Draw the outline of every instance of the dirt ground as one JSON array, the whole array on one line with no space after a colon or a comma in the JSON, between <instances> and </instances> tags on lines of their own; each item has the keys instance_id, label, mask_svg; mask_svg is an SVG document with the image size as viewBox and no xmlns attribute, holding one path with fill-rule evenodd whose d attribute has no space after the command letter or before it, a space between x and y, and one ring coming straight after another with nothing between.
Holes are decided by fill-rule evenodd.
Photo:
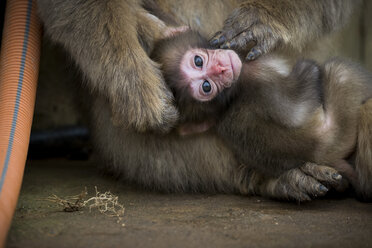
<instances>
[{"instance_id":1,"label":"dirt ground","mask_svg":"<svg viewBox=\"0 0 372 248\"><path fill-rule=\"evenodd\" d=\"M300 205L293 203L283 203L262 198L230 195L186 194L163 194L137 189L101 175L91 162L60 160L27 162L23 186L12 226L8 238L7 247L66 247L70 248L83 247L203 247L372 247L372 204L361 203L351 198L327 198ZM102 192L108 190L119 196L119 200L125 207L125 213L122 221L118 223L116 218L107 216L95 211L64 212L52 203L41 200L55 193L60 197L79 194L86 186L90 197L95 194L94 185Z\"/></svg>"}]
</instances>

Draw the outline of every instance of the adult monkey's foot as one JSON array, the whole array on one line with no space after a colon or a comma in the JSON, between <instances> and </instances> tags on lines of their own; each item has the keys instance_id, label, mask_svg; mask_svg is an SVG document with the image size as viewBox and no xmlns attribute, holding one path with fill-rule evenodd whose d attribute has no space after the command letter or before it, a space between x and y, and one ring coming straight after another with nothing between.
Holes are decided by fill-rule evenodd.
<instances>
[{"instance_id":1,"label":"adult monkey's foot","mask_svg":"<svg viewBox=\"0 0 372 248\"><path fill-rule=\"evenodd\" d=\"M301 202L309 201L314 198L325 195L328 191L328 187L336 187L342 183L342 176L334 169L330 167L317 165L312 163L308 163L301 167L289 170L277 178L266 178L259 174L254 172L250 179L248 190L249 193L260 195L279 200L287 200Z\"/></svg>"}]
</instances>

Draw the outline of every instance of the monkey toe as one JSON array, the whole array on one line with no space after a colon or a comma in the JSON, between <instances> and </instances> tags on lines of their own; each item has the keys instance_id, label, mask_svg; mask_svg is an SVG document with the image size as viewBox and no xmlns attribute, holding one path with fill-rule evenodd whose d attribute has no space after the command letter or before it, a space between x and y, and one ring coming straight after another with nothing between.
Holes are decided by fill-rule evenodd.
<instances>
[{"instance_id":1,"label":"monkey toe","mask_svg":"<svg viewBox=\"0 0 372 248\"><path fill-rule=\"evenodd\" d=\"M298 169L293 169L291 173L289 174L289 178L286 180L289 181L289 186L297 192L301 192L306 194L314 198L316 197L323 196L328 192L328 188L317 180L317 179L304 173L302 170Z\"/></svg>"},{"instance_id":2,"label":"monkey toe","mask_svg":"<svg viewBox=\"0 0 372 248\"><path fill-rule=\"evenodd\" d=\"M318 181L325 185L325 186L335 188L339 187L342 182L342 176L333 168L327 166L323 166L312 163L307 163L301 167L300 168L305 174L310 176L314 178Z\"/></svg>"},{"instance_id":3,"label":"monkey toe","mask_svg":"<svg viewBox=\"0 0 372 248\"><path fill-rule=\"evenodd\" d=\"M323 185L316 180L312 177L305 174L301 170L295 169L288 172L285 176L280 182L277 188L284 193L289 199L294 200L299 202L308 201L313 198L325 195L328 191L328 188Z\"/></svg>"},{"instance_id":4,"label":"monkey toe","mask_svg":"<svg viewBox=\"0 0 372 248\"><path fill-rule=\"evenodd\" d=\"M332 178L335 180L341 180L342 178L342 176L338 173L337 172L332 174Z\"/></svg>"},{"instance_id":5,"label":"monkey toe","mask_svg":"<svg viewBox=\"0 0 372 248\"><path fill-rule=\"evenodd\" d=\"M300 182L299 183L299 190L305 192L314 198L318 197L323 196L328 192L328 188L313 178L308 176L306 176L306 178Z\"/></svg>"}]
</instances>

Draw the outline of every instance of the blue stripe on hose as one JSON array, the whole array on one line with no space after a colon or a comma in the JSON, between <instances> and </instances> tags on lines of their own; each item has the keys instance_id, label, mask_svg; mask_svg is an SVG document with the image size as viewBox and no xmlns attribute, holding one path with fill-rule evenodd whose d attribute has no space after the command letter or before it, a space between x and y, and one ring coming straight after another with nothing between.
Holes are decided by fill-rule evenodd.
<instances>
[{"instance_id":1,"label":"blue stripe on hose","mask_svg":"<svg viewBox=\"0 0 372 248\"><path fill-rule=\"evenodd\" d=\"M1 194L7 171L9 165L9 161L11 156L15 132L17 123L19 107L20 103L22 89L25 64L26 57L28 45L30 22L32 6L32 0L28 0L27 12L26 23L24 38L22 51L21 62L19 77L17 88L16 100L14 109L12 122L8 145L2 173L0 180L0 194Z\"/></svg>"}]
</instances>

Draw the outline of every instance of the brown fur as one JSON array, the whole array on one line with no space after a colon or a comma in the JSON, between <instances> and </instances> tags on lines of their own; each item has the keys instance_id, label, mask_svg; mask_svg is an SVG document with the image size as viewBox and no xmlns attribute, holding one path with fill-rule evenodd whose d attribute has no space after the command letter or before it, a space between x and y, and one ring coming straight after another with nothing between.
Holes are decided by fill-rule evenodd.
<instances>
[{"instance_id":1,"label":"brown fur","mask_svg":"<svg viewBox=\"0 0 372 248\"><path fill-rule=\"evenodd\" d=\"M62 44L87 78L87 84L96 97L93 108L95 118L93 134L98 148L102 155L108 168L125 179L145 186L149 188L170 191L198 191L241 192L256 193L280 199L293 199L302 200L301 195L313 195L313 186L320 185L315 175L298 170L292 171L290 175L277 179L261 175L257 176L260 180L250 179L259 172L248 172L241 168L229 149L212 131L186 138L182 138L173 133L168 134L138 133L140 131L156 129L167 130L177 121L178 113L173 104L173 96L166 86L156 63L149 59L148 54L157 38L162 35L163 25L148 16L140 1L130 0L38 0L39 14L44 23L46 32L54 41ZM283 36L289 36L288 46L302 48L322 35L336 28L348 19L350 8L337 3L348 3L352 0L335 0L309 6L310 0L296 1L287 1L261 0L260 3L283 8L290 7L288 17L282 18L276 14L268 18L276 9L256 12L259 19L269 19L267 24L286 28L283 32ZM239 7L240 1L229 0L211 1L158 0L154 1L162 13L170 14L176 23L187 25L205 35L209 35L222 29L224 20L230 15L234 20L247 19L245 15L234 16L233 9ZM295 177L313 177L317 184L310 184L300 181L297 185L287 182ZM325 21L319 26L312 21L315 16ZM334 170L327 168L322 171L331 175ZM114 125L112 120L119 122L120 126ZM335 181L329 175L326 181ZM306 15L306 11L310 9L311 13ZM245 9L250 4L246 2ZM303 18L304 14L310 18Z\"/></svg>"},{"instance_id":2,"label":"brown fur","mask_svg":"<svg viewBox=\"0 0 372 248\"><path fill-rule=\"evenodd\" d=\"M331 165L349 180L362 200L371 200L372 190L372 180L371 145L372 135L370 127L372 126L370 106L370 98L372 98L372 78L371 74L363 70L356 64L338 59L333 59L327 62L321 67L310 61L299 61L288 76L284 76L274 70L267 64L270 59L276 59L271 56L267 56L250 63L245 64L240 80L240 88L236 97L223 119L218 125L218 133L229 145L240 162L265 175L278 176L289 169L297 167L305 162L320 164ZM346 160L355 150L357 155L354 169Z\"/></svg>"},{"instance_id":3,"label":"brown fur","mask_svg":"<svg viewBox=\"0 0 372 248\"><path fill-rule=\"evenodd\" d=\"M372 97L372 76L355 64L338 59L329 60L322 68L312 61L301 60L290 71L285 61L272 55L268 55L243 65L238 82L223 91L214 99L207 103L193 100L187 91L180 71L181 59L188 50L205 47L201 36L194 32L189 31L177 36L160 41L155 50L155 60L160 63L165 79L172 89L180 109L190 105L196 105L195 109L200 111L182 111L181 115L196 115L208 120L213 118L218 119L224 106L226 111L222 121L217 121L217 132L231 148L240 163L267 176L278 177L287 171L307 162L331 165L349 180L359 194L365 198L372 195L371 159L370 142L372 138L370 131L372 112L364 111L370 107L366 101ZM346 160L357 149L356 171ZM357 144L357 130L360 130L358 147ZM232 94L232 104L226 107ZM204 112L203 107L210 110Z\"/></svg>"}]
</instances>

